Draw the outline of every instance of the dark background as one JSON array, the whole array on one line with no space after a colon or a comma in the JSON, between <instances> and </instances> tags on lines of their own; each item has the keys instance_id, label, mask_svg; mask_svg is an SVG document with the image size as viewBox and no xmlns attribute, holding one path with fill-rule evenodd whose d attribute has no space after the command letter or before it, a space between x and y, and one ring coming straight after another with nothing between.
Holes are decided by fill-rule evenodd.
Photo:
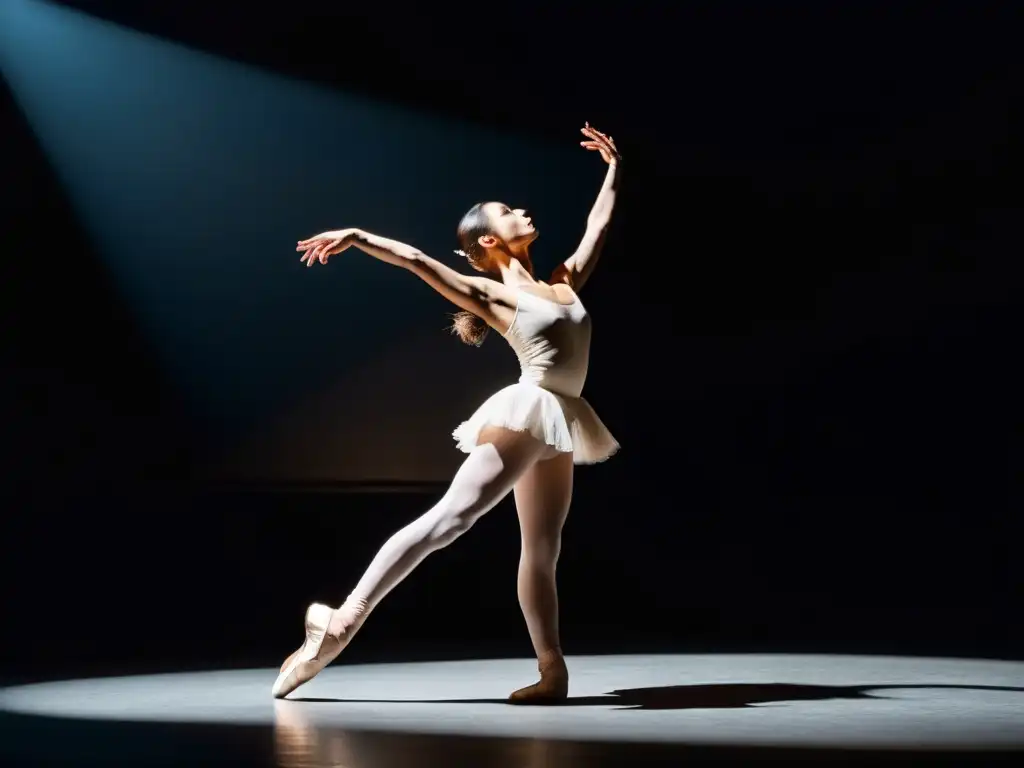
<instances>
[{"instance_id":1,"label":"dark background","mask_svg":"<svg viewBox=\"0 0 1024 768\"><path fill-rule=\"evenodd\" d=\"M1016 14L982 5L723 3L656 11L654 3L609 11L603 6L484 5L465 11L364 6L348 11L302 0L275 7L222 3L202 11L168 3L73 2L68 5L208 52L547 141L588 120L616 136L627 170L609 251L584 297L598 324L588 394L625 448L612 462L580 470L560 567L564 644L569 653L740 651L932 654L1021 658L1021 437L1018 279L1020 217L1010 160L1022 82L1011 66ZM3 127L8 342L4 648L1 673L8 681L77 674L276 664L300 642L302 610L313 599L340 602L384 537L429 505L442 488L242 488L211 485L195 472L205 424L136 326L10 90L5 88ZM525 655L531 651L514 592L519 533L507 500L455 546L430 558L378 611L346 654L350 661ZM410 370L410 387L432 371Z\"/></svg>"}]
</instances>

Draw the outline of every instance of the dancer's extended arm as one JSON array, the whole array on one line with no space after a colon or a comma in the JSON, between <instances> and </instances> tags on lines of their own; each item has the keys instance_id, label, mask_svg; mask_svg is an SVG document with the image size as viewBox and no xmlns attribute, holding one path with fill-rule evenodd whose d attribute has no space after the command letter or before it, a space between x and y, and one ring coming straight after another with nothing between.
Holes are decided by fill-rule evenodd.
<instances>
[{"instance_id":1,"label":"dancer's extended arm","mask_svg":"<svg viewBox=\"0 0 1024 768\"><path fill-rule=\"evenodd\" d=\"M581 242L574 254L555 270L552 280L569 284L575 291L579 290L592 272L601 253L615 204L620 175L620 156L611 138L587 125L581 130L589 140L580 143L589 150L598 151L609 166L604 182L588 218L587 227Z\"/></svg>"},{"instance_id":2,"label":"dancer's extended arm","mask_svg":"<svg viewBox=\"0 0 1024 768\"><path fill-rule=\"evenodd\" d=\"M487 278L463 275L412 246L358 229L353 228L323 233L298 243L297 250L305 252L301 260L309 266L318 261L325 265L329 256L339 253L353 246L384 262L405 268L419 277L439 293L462 309L473 313L492 325L496 324L493 308L494 303L508 304L503 285Z\"/></svg>"}]
</instances>

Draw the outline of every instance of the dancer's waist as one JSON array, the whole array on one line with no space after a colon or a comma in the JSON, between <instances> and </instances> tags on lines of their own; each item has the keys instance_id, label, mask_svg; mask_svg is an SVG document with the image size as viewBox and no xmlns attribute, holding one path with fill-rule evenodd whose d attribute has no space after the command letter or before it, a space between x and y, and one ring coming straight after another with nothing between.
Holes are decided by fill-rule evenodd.
<instances>
[{"instance_id":1,"label":"dancer's waist","mask_svg":"<svg viewBox=\"0 0 1024 768\"><path fill-rule=\"evenodd\" d=\"M548 375L539 376L534 372L524 371L519 380L520 384L535 386L558 396L575 399L581 397L584 381L577 377L560 377Z\"/></svg>"}]
</instances>

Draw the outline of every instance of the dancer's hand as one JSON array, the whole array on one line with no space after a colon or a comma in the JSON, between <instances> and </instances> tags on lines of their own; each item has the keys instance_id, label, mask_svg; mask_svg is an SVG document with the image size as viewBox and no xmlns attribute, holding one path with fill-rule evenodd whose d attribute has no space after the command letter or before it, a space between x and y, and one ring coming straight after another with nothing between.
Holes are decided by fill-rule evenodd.
<instances>
[{"instance_id":1,"label":"dancer's hand","mask_svg":"<svg viewBox=\"0 0 1024 768\"><path fill-rule=\"evenodd\" d=\"M296 250L305 252L300 260L309 267L316 261L326 264L329 257L345 250L352 245L356 229L346 229L325 232L308 239L299 241Z\"/></svg>"},{"instance_id":2,"label":"dancer's hand","mask_svg":"<svg viewBox=\"0 0 1024 768\"><path fill-rule=\"evenodd\" d=\"M580 145L591 151L598 151L605 162L611 165L616 165L621 158L612 138L593 128L587 122L580 132L588 137L589 141L582 141Z\"/></svg>"}]
</instances>

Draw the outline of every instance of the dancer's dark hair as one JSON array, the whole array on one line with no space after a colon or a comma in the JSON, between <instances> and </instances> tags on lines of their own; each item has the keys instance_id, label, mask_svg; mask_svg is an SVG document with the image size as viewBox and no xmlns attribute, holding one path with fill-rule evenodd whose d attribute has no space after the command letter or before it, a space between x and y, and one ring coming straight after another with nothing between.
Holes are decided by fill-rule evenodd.
<instances>
[{"instance_id":1,"label":"dancer's dark hair","mask_svg":"<svg viewBox=\"0 0 1024 768\"><path fill-rule=\"evenodd\" d=\"M483 272L489 272L483 251L478 241L480 237L491 233L489 219L484 209L485 203L477 203L467 211L459 223L457 230L457 236L461 249L458 253L464 257L475 270ZM467 344L481 346L489 331L489 327L483 319L468 311L462 311L454 314L451 331Z\"/></svg>"}]
</instances>

